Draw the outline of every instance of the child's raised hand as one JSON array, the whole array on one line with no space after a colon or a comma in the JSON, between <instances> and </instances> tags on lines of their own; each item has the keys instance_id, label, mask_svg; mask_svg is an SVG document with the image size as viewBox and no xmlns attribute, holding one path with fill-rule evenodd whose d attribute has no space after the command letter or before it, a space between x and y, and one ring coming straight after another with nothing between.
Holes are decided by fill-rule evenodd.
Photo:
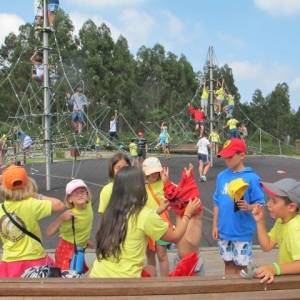
<instances>
[{"instance_id":1,"label":"child's raised hand","mask_svg":"<svg viewBox=\"0 0 300 300\"><path fill-rule=\"evenodd\" d=\"M192 216L196 210L200 208L201 206L201 202L200 198L193 198L195 199L190 200L187 206L186 206L184 214L189 216L192 217Z\"/></svg>"},{"instance_id":2,"label":"child's raised hand","mask_svg":"<svg viewBox=\"0 0 300 300\"><path fill-rule=\"evenodd\" d=\"M275 271L274 267L271 265L265 265L258 268L257 268L256 272L255 277L261 279L260 282L260 283L264 283L264 282L268 283L272 283L274 281Z\"/></svg>"},{"instance_id":3,"label":"child's raised hand","mask_svg":"<svg viewBox=\"0 0 300 300\"><path fill-rule=\"evenodd\" d=\"M189 177L190 177L192 172L194 168L193 164L191 163L189 163L189 167L188 168L184 168L185 172L188 178Z\"/></svg>"},{"instance_id":4,"label":"child's raised hand","mask_svg":"<svg viewBox=\"0 0 300 300\"><path fill-rule=\"evenodd\" d=\"M63 212L60 216L60 217L62 221L66 221L71 220L74 215L73 214L71 209L66 210L64 213Z\"/></svg>"},{"instance_id":5,"label":"child's raised hand","mask_svg":"<svg viewBox=\"0 0 300 300\"><path fill-rule=\"evenodd\" d=\"M161 179L163 182L167 182L169 179L169 171L168 167L163 167L163 168L160 174L161 175Z\"/></svg>"},{"instance_id":6,"label":"child's raised hand","mask_svg":"<svg viewBox=\"0 0 300 300\"><path fill-rule=\"evenodd\" d=\"M259 204L256 205L255 204L252 210L252 213L253 217L256 222L260 222L264 220L264 215L263 206Z\"/></svg>"}]
</instances>

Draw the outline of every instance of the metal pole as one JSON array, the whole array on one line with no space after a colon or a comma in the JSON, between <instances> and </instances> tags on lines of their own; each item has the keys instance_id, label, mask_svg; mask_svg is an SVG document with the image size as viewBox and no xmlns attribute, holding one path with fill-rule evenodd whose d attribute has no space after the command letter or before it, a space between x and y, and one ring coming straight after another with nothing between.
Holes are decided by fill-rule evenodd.
<instances>
[{"instance_id":1,"label":"metal pole","mask_svg":"<svg viewBox=\"0 0 300 300\"><path fill-rule=\"evenodd\" d=\"M259 150L261 154L262 152L262 133L260 127L259 129Z\"/></svg>"},{"instance_id":2,"label":"metal pole","mask_svg":"<svg viewBox=\"0 0 300 300\"><path fill-rule=\"evenodd\" d=\"M214 105L213 83L213 48L211 45L209 48L209 71L210 85L209 90L210 94L209 101L210 122L210 132L211 134L213 130L214 112ZM210 154L210 158L211 166L213 166L213 152L211 149Z\"/></svg>"},{"instance_id":3,"label":"metal pole","mask_svg":"<svg viewBox=\"0 0 300 300\"><path fill-rule=\"evenodd\" d=\"M48 17L47 0L44 0L43 5L44 18L43 21L43 53L44 75L44 81L43 85L44 93L44 124L45 128L44 132L44 136L46 155L46 189L48 192L51 188L50 166L51 164L51 126L50 103L50 99L49 76L49 72L48 68L49 58L49 42Z\"/></svg>"}]
</instances>

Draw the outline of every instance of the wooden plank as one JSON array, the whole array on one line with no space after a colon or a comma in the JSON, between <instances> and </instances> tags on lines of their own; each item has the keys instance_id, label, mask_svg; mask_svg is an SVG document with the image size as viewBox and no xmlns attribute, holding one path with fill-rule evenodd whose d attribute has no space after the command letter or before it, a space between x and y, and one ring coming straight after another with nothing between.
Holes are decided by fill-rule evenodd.
<instances>
[{"instance_id":1,"label":"wooden plank","mask_svg":"<svg viewBox=\"0 0 300 300\"><path fill-rule=\"evenodd\" d=\"M217 293L243 292L260 291L264 291L265 285L259 283L257 279L247 280L236 278L227 279L213 278L203 278L191 277L189 278L172 278L126 279L119 280L105 279L82 279L76 280L60 279L28 280L24 279L20 280L12 280L6 279L0 280L0 296L61 296L59 297L68 296L121 296L132 296L163 295L177 295L194 294ZM272 284L266 286L268 290L300 289L300 275L291 275L287 276L276 277L276 281Z\"/></svg>"},{"instance_id":2,"label":"wooden plank","mask_svg":"<svg viewBox=\"0 0 300 300\"><path fill-rule=\"evenodd\" d=\"M88 296L88 300L155 300L199 300L203 299L214 300L219 300L220 298L223 300L256 300L260 299L269 300L280 300L284 299L291 300L295 300L300 298L300 289L293 290L278 290L247 292L239 292L223 293L220 297L220 293L200 294L173 295L162 295L128 296L91 296L93 297ZM38 299L41 300L78 300L87 299L87 296L78 297L74 296L66 297L59 297L55 296L45 297L39 296ZM8 297L0 297L0 300L30 300L36 298L31 296L29 297L17 297L12 296Z\"/></svg>"}]
</instances>

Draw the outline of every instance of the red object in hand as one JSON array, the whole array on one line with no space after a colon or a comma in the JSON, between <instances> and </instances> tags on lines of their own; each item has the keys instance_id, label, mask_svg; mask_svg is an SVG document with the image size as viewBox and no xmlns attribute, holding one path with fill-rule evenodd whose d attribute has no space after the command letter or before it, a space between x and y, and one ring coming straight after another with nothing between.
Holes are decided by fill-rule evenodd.
<instances>
[{"instance_id":1,"label":"red object in hand","mask_svg":"<svg viewBox=\"0 0 300 300\"><path fill-rule=\"evenodd\" d=\"M191 176L187 176L186 172L183 170L181 179L177 186L170 181L165 182L164 187L164 192L165 198L169 200L171 209L173 210L176 215L183 216L187 205L189 201L200 197L200 193L197 185L195 180L193 170L190 175ZM200 205L202 206L194 214L200 214L204 206Z\"/></svg>"}]
</instances>

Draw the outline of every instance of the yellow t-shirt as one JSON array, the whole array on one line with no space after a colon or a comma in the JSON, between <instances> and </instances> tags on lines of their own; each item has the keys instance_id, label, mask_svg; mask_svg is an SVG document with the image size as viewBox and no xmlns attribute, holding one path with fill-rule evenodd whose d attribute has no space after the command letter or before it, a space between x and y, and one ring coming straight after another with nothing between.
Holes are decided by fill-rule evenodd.
<instances>
[{"instance_id":1,"label":"yellow t-shirt","mask_svg":"<svg viewBox=\"0 0 300 300\"><path fill-rule=\"evenodd\" d=\"M202 92L201 99L205 99L208 100L209 94L209 92L207 88L204 88Z\"/></svg>"},{"instance_id":2,"label":"yellow t-shirt","mask_svg":"<svg viewBox=\"0 0 300 300\"><path fill-rule=\"evenodd\" d=\"M42 258L46 256L44 249L40 243L27 235L17 228L8 218L0 205L0 234L3 245L3 250L2 261L9 262L27 260L33 260ZM15 218L15 220L28 230L37 236L41 239L41 230L38 221L50 215L52 211L52 203L48 200L38 200L30 197L30 198L24 200L18 201L13 200L4 202L5 209Z\"/></svg>"},{"instance_id":3,"label":"yellow t-shirt","mask_svg":"<svg viewBox=\"0 0 300 300\"><path fill-rule=\"evenodd\" d=\"M90 201L85 208L80 210L75 208L72 208L73 215L75 216L75 222L74 224L75 228L75 232L76 244L84 249L86 246L91 234L93 221L93 213L92 206ZM73 244L74 240L72 228L72 221L68 220L61 224L59 229L60 237L69 242Z\"/></svg>"},{"instance_id":4,"label":"yellow t-shirt","mask_svg":"<svg viewBox=\"0 0 300 300\"><path fill-rule=\"evenodd\" d=\"M93 267L89 276L93 278L136 278L141 277L141 273L146 259L146 250L148 241L147 237L156 240L160 239L167 231L168 227L168 223L162 220L157 214L147 207L144 207L139 214L136 221L133 217L129 217L128 223L127 234L123 245L121 249L120 260L118 261L112 257L107 259L98 261L97 258L94 262Z\"/></svg>"},{"instance_id":5,"label":"yellow t-shirt","mask_svg":"<svg viewBox=\"0 0 300 300\"><path fill-rule=\"evenodd\" d=\"M282 223L281 219L277 219L274 226L268 234L269 234L271 240L277 243L279 250L279 263L288 263L300 260L300 213L292 219L286 223Z\"/></svg>"},{"instance_id":6,"label":"yellow t-shirt","mask_svg":"<svg viewBox=\"0 0 300 300\"><path fill-rule=\"evenodd\" d=\"M110 182L102 188L100 195L99 204L98 212L100 213L104 213L105 210L109 203L111 197L113 186L113 182Z\"/></svg>"},{"instance_id":7,"label":"yellow t-shirt","mask_svg":"<svg viewBox=\"0 0 300 300\"><path fill-rule=\"evenodd\" d=\"M227 101L228 99L228 105L234 106L235 104L234 97L232 96L228 96Z\"/></svg>"},{"instance_id":8,"label":"yellow t-shirt","mask_svg":"<svg viewBox=\"0 0 300 300\"><path fill-rule=\"evenodd\" d=\"M216 90L216 93L217 97L221 99L225 99L225 92L224 88L218 88L220 89Z\"/></svg>"},{"instance_id":9,"label":"yellow t-shirt","mask_svg":"<svg viewBox=\"0 0 300 300\"><path fill-rule=\"evenodd\" d=\"M235 119L230 119L229 121L228 119L227 125L227 127L228 125L230 130L238 128L237 127L237 123L238 125L239 121Z\"/></svg>"},{"instance_id":10,"label":"yellow t-shirt","mask_svg":"<svg viewBox=\"0 0 300 300\"><path fill-rule=\"evenodd\" d=\"M132 156L138 156L137 149L137 144L133 142L132 141L129 145L129 149L131 157Z\"/></svg>"},{"instance_id":11,"label":"yellow t-shirt","mask_svg":"<svg viewBox=\"0 0 300 300\"><path fill-rule=\"evenodd\" d=\"M211 142L216 143L220 143L220 137L218 133L216 132L211 132L210 137L209 135L209 140L210 138Z\"/></svg>"},{"instance_id":12,"label":"yellow t-shirt","mask_svg":"<svg viewBox=\"0 0 300 300\"><path fill-rule=\"evenodd\" d=\"M163 189L164 185L161 179L156 182L151 184L152 189L154 193L157 197L158 199L162 200L166 199L164 197L164 191ZM146 206L150 208L151 209L156 211L159 206L157 203L149 190L149 184L146 184L146 189L148 198L146 204Z\"/></svg>"},{"instance_id":13,"label":"yellow t-shirt","mask_svg":"<svg viewBox=\"0 0 300 300\"><path fill-rule=\"evenodd\" d=\"M98 146L100 146L100 137L97 136L95 141L95 145Z\"/></svg>"}]
</instances>

